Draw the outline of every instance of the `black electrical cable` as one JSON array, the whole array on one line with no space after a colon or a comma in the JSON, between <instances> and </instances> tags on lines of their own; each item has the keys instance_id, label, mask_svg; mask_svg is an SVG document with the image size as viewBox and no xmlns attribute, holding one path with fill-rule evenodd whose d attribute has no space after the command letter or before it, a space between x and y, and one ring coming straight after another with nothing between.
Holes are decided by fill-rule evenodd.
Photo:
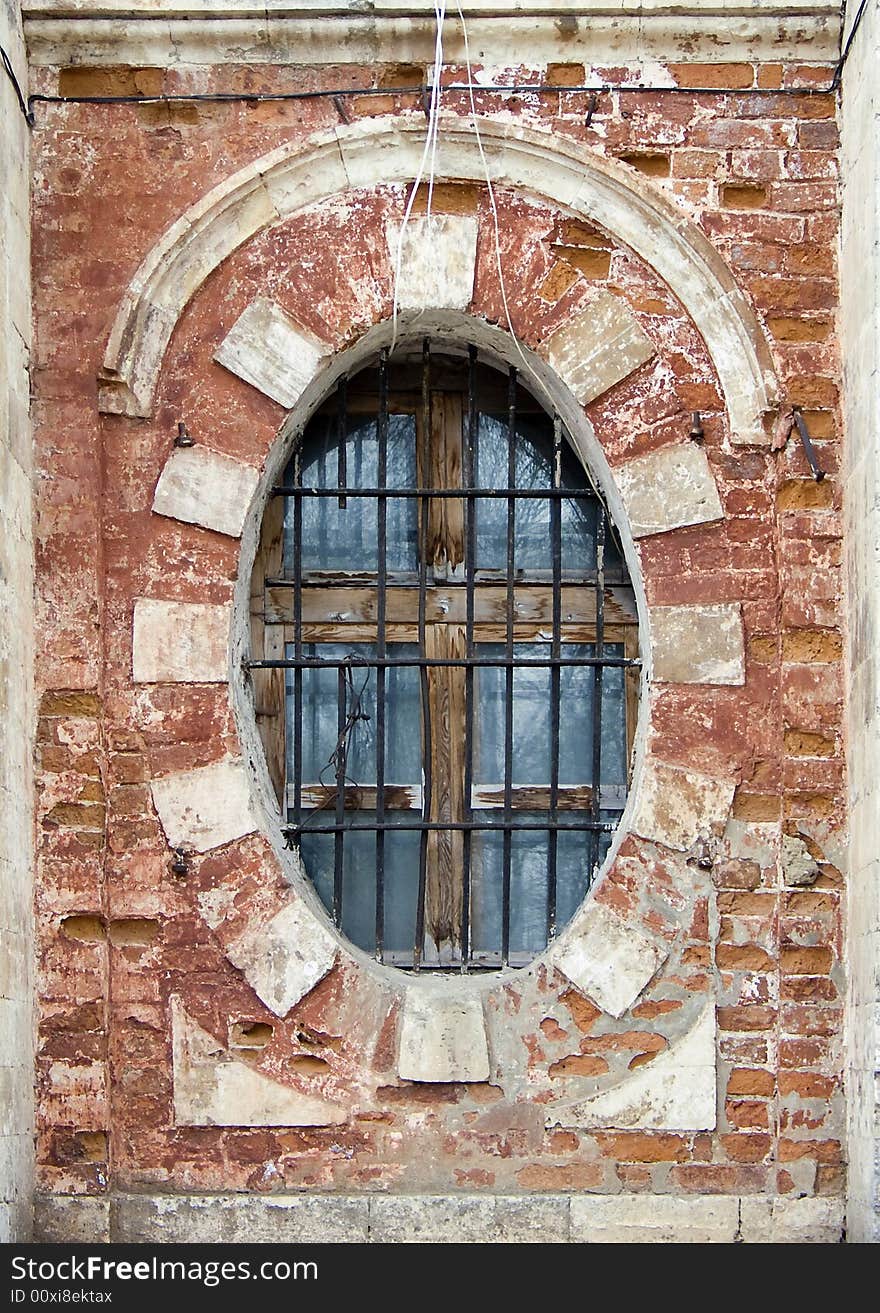
<instances>
[{"instance_id":1,"label":"black electrical cable","mask_svg":"<svg viewBox=\"0 0 880 1313\"><path fill-rule=\"evenodd\" d=\"M143 96L68 96L35 94L28 98L30 103L111 105L115 104L230 103L249 103L299 101L326 98L343 101L345 97L386 95L423 97L431 91L429 86L422 84L388 89L377 87L335 88L293 92L259 93L198 93ZM496 84L492 85L457 83L444 86L444 96L457 92L478 92L482 94L589 93L596 95L614 93L673 94L721 96L762 95L767 96L790 95L803 97L829 94L831 87L742 88L669 86L642 84L563 85L559 84Z\"/></svg>"},{"instance_id":2,"label":"black electrical cable","mask_svg":"<svg viewBox=\"0 0 880 1313\"><path fill-rule=\"evenodd\" d=\"M30 105L26 103L9 56L4 48L0 45L0 59L13 87L22 113L29 127L34 127L34 117Z\"/></svg>"},{"instance_id":3,"label":"black electrical cable","mask_svg":"<svg viewBox=\"0 0 880 1313\"><path fill-rule=\"evenodd\" d=\"M6 51L0 47L3 65L14 87L22 113L30 127L34 126L33 105L37 103L110 105L125 104L231 103L292 102L328 98L337 101L337 112L346 120L342 106L346 97L383 94L399 96L414 95L423 99L431 89L423 84L400 88L362 87L329 88L295 92L166 94L150 96L141 95L77 96L34 94L25 99ZM548 83L490 85L461 83L444 86L445 95L459 91L485 94L574 93L611 94L676 94L722 96L752 95L775 96L783 95L808 96L833 94L839 90L845 65L869 1L861 0L861 5L828 85L820 87L744 88L665 86L638 84L565 85Z\"/></svg>"},{"instance_id":4,"label":"black electrical cable","mask_svg":"<svg viewBox=\"0 0 880 1313\"><path fill-rule=\"evenodd\" d=\"M868 4L868 0L861 0L861 4L848 37L846 41L829 87L829 91L836 91L839 87L844 67L857 32Z\"/></svg>"}]
</instances>

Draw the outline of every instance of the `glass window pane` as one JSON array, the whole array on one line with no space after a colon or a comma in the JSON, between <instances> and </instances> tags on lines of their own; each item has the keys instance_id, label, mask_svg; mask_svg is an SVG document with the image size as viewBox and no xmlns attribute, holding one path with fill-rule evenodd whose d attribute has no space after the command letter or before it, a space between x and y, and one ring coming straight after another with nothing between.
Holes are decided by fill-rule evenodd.
<instances>
[{"instance_id":1,"label":"glass window pane","mask_svg":"<svg viewBox=\"0 0 880 1313\"><path fill-rule=\"evenodd\" d=\"M394 953L411 953L414 945L419 874L419 837L417 831L385 831L384 854L385 924L385 950ZM343 871L342 930L350 940L365 951L373 953L375 946L376 892L376 834L367 832L349 832L343 838ZM335 836L331 834L310 834L307 829L302 833L301 850L304 866L327 910L332 911L335 861ZM377 814L369 809L346 815L358 825L375 823ZM415 813L387 813L386 822L401 821Z\"/></svg>"},{"instance_id":2,"label":"glass window pane","mask_svg":"<svg viewBox=\"0 0 880 1313\"><path fill-rule=\"evenodd\" d=\"M584 572L595 569L597 502L575 453L564 444L560 486L588 494L562 502L560 519L563 571ZM553 485L553 429L549 417L526 416L516 421L515 488L526 490L550 489ZM553 567L550 551L551 502L538 499L527 499L515 503L515 569L528 572L548 571ZM508 487L508 418L482 413L479 418L476 452L476 483L478 487L501 488ZM507 504L504 499L477 501L476 568L506 571L507 555ZM610 538L606 544L606 569L616 568L620 563L616 545Z\"/></svg>"},{"instance_id":3,"label":"glass window pane","mask_svg":"<svg viewBox=\"0 0 880 1313\"><path fill-rule=\"evenodd\" d=\"M514 785L548 785L551 777L551 676L549 668L523 667L514 670L513 693L512 780ZM593 783L593 712L594 668L585 666L560 667L559 785L589 785ZM475 783L498 786L504 779L506 673L502 667L479 667L475 679L477 718ZM603 784L626 784L626 735L622 668L605 668L602 677L602 735L601 778ZM514 644L514 659L532 658L547 659L549 644ZM563 656L579 658L595 656L595 644L562 644ZM489 657L504 657L503 644L479 644L479 654ZM623 644L606 644L604 650L608 656L623 656Z\"/></svg>"},{"instance_id":4,"label":"glass window pane","mask_svg":"<svg viewBox=\"0 0 880 1313\"><path fill-rule=\"evenodd\" d=\"M385 762L385 783L417 785L421 781L420 710L418 669L414 666L394 666L386 669ZM335 667L305 668L302 673L302 783L335 783L335 755L338 743L338 673ZM352 665L346 673L344 718L351 721L346 744L346 779L349 784L376 785L376 668ZM376 657L376 645L354 643L350 644L303 644L303 655L330 661L348 656ZM292 763L292 719L294 712L293 671L287 670L288 756ZM418 647L411 644L394 644L387 647L388 657L418 657ZM293 646L288 644L287 655L293 657Z\"/></svg>"},{"instance_id":5,"label":"glass window pane","mask_svg":"<svg viewBox=\"0 0 880 1313\"><path fill-rule=\"evenodd\" d=\"M334 498L304 498L302 517L302 570L377 572L378 566L378 499L351 496L343 509ZM300 454L301 483L303 487L336 488L338 480L338 437L335 417L318 416L310 423ZM386 569L411 571L417 568L417 503L413 498L388 499L386 516ZM374 418L349 417L346 457L347 487L378 487L378 453L377 424ZM387 487L392 488L416 487L415 417L393 413L388 418L387 449ZM285 560L288 572L293 573L293 501L288 502L285 526ZM285 478L291 483L294 477L292 461Z\"/></svg>"}]
</instances>

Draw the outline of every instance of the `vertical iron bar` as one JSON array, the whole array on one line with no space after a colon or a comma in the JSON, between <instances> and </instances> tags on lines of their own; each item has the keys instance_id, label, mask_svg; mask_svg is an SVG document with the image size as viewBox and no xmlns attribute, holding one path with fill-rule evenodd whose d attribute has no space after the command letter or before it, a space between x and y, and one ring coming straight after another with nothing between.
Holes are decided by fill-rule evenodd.
<instances>
[{"instance_id":1,"label":"vertical iron bar","mask_svg":"<svg viewBox=\"0 0 880 1313\"><path fill-rule=\"evenodd\" d=\"M593 722L592 787L591 817L594 822L599 821L601 782L601 726L603 669L600 663L593 667ZM600 502L597 507L596 550L596 631L595 656L601 660L604 654L604 556L606 531L605 508ZM598 863L599 833L594 829L590 834L590 877L591 881Z\"/></svg>"},{"instance_id":2,"label":"vertical iron bar","mask_svg":"<svg viewBox=\"0 0 880 1313\"><path fill-rule=\"evenodd\" d=\"M346 730L347 708L346 668L340 664L337 671L337 736L336 759L336 795L334 847L334 875L333 914L334 924L338 927L342 926L344 835L344 821L347 742Z\"/></svg>"},{"instance_id":3,"label":"vertical iron bar","mask_svg":"<svg viewBox=\"0 0 880 1313\"><path fill-rule=\"evenodd\" d=\"M560 764L560 690L561 670L558 665L551 665L551 690L550 783L549 806L551 826L548 836L547 897L547 932L548 942L555 937L557 913L558 832L555 827L558 817L558 799ZM551 658L556 659L561 656L561 579L562 575L561 526L562 502L557 496L550 502L552 575L552 617ZM561 487L562 441L562 425L558 415L553 416L553 463L552 478L553 488L557 490Z\"/></svg>"},{"instance_id":4,"label":"vertical iron bar","mask_svg":"<svg viewBox=\"0 0 880 1313\"><path fill-rule=\"evenodd\" d=\"M420 497L418 596L418 632L419 654L423 662L426 656L426 613L427 559L429 528L429 497ZM425 822L429 821L432 804L432 794L430 689L427 668L424 664L419 667L423 742L423 794L422 817ZM418 970L421 964L425 927L425 906L427 882L427 849L428 829L420 831L419 888L415 930L414 969ZM432 437L432 426L430 380L430 341L426 337L423 342L422 363L422 412L424 452L423 465L428 454Z\"/></svg>"},{"instance_id":5,"label":"vertical iron bar","mask_svg":"<svg viewBox=\"0 0 880 1313\"><path fill-rule=\"evenodd\" d=\"M467 417L463 435L462 477L465 488L474 488L476 481L476 449L479 419L476 401L477 348L470 344L468 355L468 386ZM466 658L471 659L474 654L476 542L476 503L473 495L468 495L465 504ZM465 670L464 810L464 819L472 821L473 764L474 750L474 669L469 664ZM461 970L467 973L471 960L471 918L472 833L467 829L463 834L462 849Z\"/></svg>"},{"instance_id":6,"label":"vertical iron bar","mask_svg":"<svg viewBox=\"0 0 880 1313\"><path fill-rule=\"evenodd\" d=\"M347 378L344 374L339 380L337 388L337 485L340 490L345 489L347 484ZM347 498L341 494L338 499L338 507L344 509L347 505Z\"/></svg>"},{"instance_id":7,"label":"vertical iron bar","mask_svg":"<svg viewBox=\"0 0 880 1313\"><path fill-rule=\"evenodd\" d=\"M375 954L378 961L382 962L384 951L385 896L385 832L382 826L385 820L385 804L386 668L381 666L376 669L376 815L378 828L376 834ZM387 545L387 498L380 496L377 500L377 656L380 661L386 657L386 581ZM385 488L387 479L388 381L388 348L380 351L379 366L379 410L377 422L377 482L380 489Z\"/></svg>"},{"instance_id":8,"label":"vertical iron bar","mask_svg":"<svg viewBox=\"0 0 880 1313\"><path fill-rule=\"evenodd\" d=\"M293 566L294 588L293 605L294 627L294 655L297 662L302 660L302 564L303 498L296 495L293 500L293 533L294 561ZM294 671L294 715L293 738L294 778L294 822L300 826L302 819L302 728L303 706L303 670L298 664ZM301 462L301 452L298 448L294 457L294 486L300 488L302 479ZM316 687L312 676L312 688Z\"/></svg>"},{"instance_id":9,"label":"vertical iron bar","mask_svg":"<svg viewBox=\"0 0 880 1313\"><path fill-rule=\"evenodd\" d=\"M509 964L510 946L511 859L512 781L514 671L514 585L515 563L515 498L508 495L507 502L506 600L505 613L505 658L504 775L504 824L502 842L502 961L505 966ZM508 375L508 423L507 427L508 449L507 483L508 489L514 489L516 480L516 400L517 370L511 365Z\"/></svg>"}]
</instances>

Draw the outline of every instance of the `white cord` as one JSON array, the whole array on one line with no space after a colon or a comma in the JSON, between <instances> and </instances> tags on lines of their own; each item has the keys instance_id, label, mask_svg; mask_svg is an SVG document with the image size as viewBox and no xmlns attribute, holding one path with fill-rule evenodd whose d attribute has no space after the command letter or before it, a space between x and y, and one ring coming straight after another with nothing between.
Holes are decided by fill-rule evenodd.
<instances>
[{"instance_id":1,"label":"white cord","mask_svg":"<svg viewBox=\"0 0 880 1313\"><path fill-rule=\"evenodd\" d=\"M479 153L484 170L493 218L496 259L501 297L509 332L527 373L538 385L539 393L543 391L543 385L535 370L525 355L513 326L508 303L501 256L499 220L493 185L480 134L473 91L474 81L471 65L467 29L461 6L457 3L458 16L461 24L464 43L471 114ZM582 461L583 469L596 496L603 505L603 500L595 479L586 461ZM617 538L613 520L609 515L608 520L613 535Z\"/></svg>"},{"instance_id":2,"label":"white cord","mask_svg":"<svg viewBox=\"0 0 880 1313\"><path fill-rule=\"evenodd\" d=\"M426 213L430 221L433 192L439 124L439 115L441 88L441 74L443 59L443 26L445 21L447 0L434 0L436 24L435 48L431 94L428 111L428 120L424 148L418 171L408 198L398 236L395 262L392 317L392 336L389 353L393 353L397 338L398 324L398 298L404 236L416 197L430 157L430 169Z\"/></svg>"},{"instance_id":3,"label":"white cord","mask_svg":"<svg viewBox=\"0 0 880 1313\"><path fill-rule=\"evenodd\" d=\"M474 94L474 80L470 56L468 32L461 5L457 3L457 10L464 42L471 116L474 128L477 145L485 176L493 219L495 250L500 292L508 329L518 353L527 372L536 382L540 383L534 370L523 351L513 326L508 301L503 269L500 240L499 218L492 180L479 129Z\"/></svg>"}]
</instances>

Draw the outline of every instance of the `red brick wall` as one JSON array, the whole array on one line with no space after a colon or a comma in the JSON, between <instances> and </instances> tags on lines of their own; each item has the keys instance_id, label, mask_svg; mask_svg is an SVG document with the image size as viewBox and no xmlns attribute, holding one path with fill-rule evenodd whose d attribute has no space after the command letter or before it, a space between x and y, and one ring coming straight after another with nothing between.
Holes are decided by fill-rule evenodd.
<instances>
[{"instance_id":1,"label":"red brick wall","mask_svg":"<svg viewBox=\"0 0 880 1313\"><path fill-rule=\"evenodd\" d=\"M795 439L779 450L730 448L716 377L698 328L655 274L613 240L545 205L498 192L502 250L515 330L532 346L602 286L627 299L659 354L587 410L611 467L680 438L700 409L725 519L640 540L638 552L649 603L741 602L747 643L746 686L667 685L655 696L652 737L664 761L736 778L733 818L804 836L822 872L809 889L784 886L773 843L720 844L712 882L694 867L688 926L670 940L670 960L631 1012L616 1023L543 967L527 990L512 984L499 997L521 1074L479 1085L421 1085L398 1081L394 1069L395 1012L343 961L282 1021L261 1005L197 913L196 893L214 887L279 890L284 880L267 840L254 835L194 861L188 882L173 878L148 779L240 752L225 685L147 686L131 684L131 615L135 597L229 601L238 569L238 541L151 514L152 494L180 418L214 449L258 464L284 420L280 407L211 361L216 346L254 295L270 295L302 326L345 346L370 322L353 288L373 286L380 315L390 313L391 282L377 258L387 218L401 214L406 196L395 186L317 206L254 238L211 274L181 317L164 363L152 419L99 416L95 381L117 304L144 254L186 207L247 161L339 121L333 102L40 106L34 140L35 421L37 446L39 987L39 1171L46 1191L100 1193L111 1188L496 1190L836 1193L840 1191L841 876L827 841L844 826L835 255L838 213L834 98L771 91L827 83L828 69L744 65L672 67L681 84L731 88L729 94L603 93L588 128L586 92L477 96L480 113L512 113L624 161L674 198L715 244L766 327L787 403L802 406L827 478L817 484ZM168 998L173 994L225 1046L235 1026L268 1025L266 1045L239 1053L277 1081L327 1094L349 1109L345 1125L313 1129L176 1128L173 1121ZM694 1016L707 998L718 1004L719 1129L697 1133L545 1129L545 1108L583 1077L620 1078L669 1048L678 1015ZM596 895L614 907L660 907L676 898L655 846L630 836L619 857L639 859L641 881L619 860ZM363 85L374 69L225 69L205 74L204 90L242 91ZM503 325L485 188L443 186L437 206L479 215L481 251L473 312ZM59 89L68 94L181 90L174 72L62 70ZM414 109L409 69L379 69L377 96L344 100L351 119ZM563 64L547 80L580 82L584 70ZM462 93L448 93L448 107L467 111Z\"/></svg>"}]
</instances>

